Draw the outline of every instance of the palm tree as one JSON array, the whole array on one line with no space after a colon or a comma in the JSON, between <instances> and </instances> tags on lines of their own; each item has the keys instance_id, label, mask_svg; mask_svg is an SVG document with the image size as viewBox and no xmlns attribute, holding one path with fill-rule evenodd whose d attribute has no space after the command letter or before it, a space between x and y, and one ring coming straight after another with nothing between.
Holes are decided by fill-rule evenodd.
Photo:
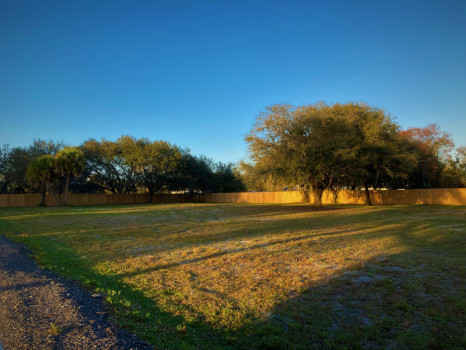
<instances>
[{"instance_id":1,"label":"palm tree","mask_svg":"<svg viewBox=\"0 0 466 350\"><path fill-rule=\"evenodd\" d=\"M57 153L55 157L56 161L55 172L65 178L65 184L63 192L62 205L66 203L68 195L69 181L72 176L78 176L84 171L85 163L85 159L83 151L76 147L65 147Z\"/></svg>"},{"instance_id":2,"label":"palm tree","mask_svg":"<svg viewBox=\"0 0 466 350\"><path fill-rule=\"evenodd\" d=\"M49 155L45 155L34 159L30 163L27 170L26 175L27 179L31 184L33 186L38 187L42 195L41 199L40 206L45 206L45 197L47 190L51 191L50 188L50 184L52 180L55 169L55 160L53 156Z\"/></svg>"}]
</instances>

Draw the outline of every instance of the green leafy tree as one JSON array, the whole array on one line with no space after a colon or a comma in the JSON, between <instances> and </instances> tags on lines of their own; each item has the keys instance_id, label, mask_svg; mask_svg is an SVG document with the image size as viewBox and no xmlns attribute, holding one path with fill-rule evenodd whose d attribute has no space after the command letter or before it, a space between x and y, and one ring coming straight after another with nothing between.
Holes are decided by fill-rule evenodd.
<instances>
[{"instance_id":1,"label":"green leafy tree","mask_svg":"<svg viewBox=\"0 0 466 350\"><path fill-rule=\"evenodd\" d=\"M194 156L189 153L189 150L183 150L183 155L178 180L175 186L180 190L187 190L192 193L205 193L212 192L214 187L213 161L205 157Z\"/></svg>"},{"instance_id":2,"label":"green leafy tree","mask_svg":"<svg viewBox=\"0 0 466 350\"><path fill-rule=\"evenodd\" d=\"M256 123L245 139L248 145L255 171L265 175L285 180L291 185L298 185L308 199L312 190L314 206L321 206L322 193L326 189L338 190L343 187L354 187L365 188L367 203L371 204L368 187L377 187L393 178L406 176L406 172L415 160L404 146L403 140L398 137L398 127L384 111L367 105L354 103L330 105L321 102L316 104L296 107L288 105L274 105L269 107L257 118Z\"/></svg>"},{"instance_id":3,"label":"green leafy tree","mask_svg":"<svg viewBox=\"0 0 466 350\"><path fill-rule=\"evenodd\" d=\"M70 178L78 176L84 171L85 165L85 157L83 151L76 147L66 147L56 153L55 160L55 172L64 178L64 187L62 196L61 200L61 204L65 204L67 201L69 188Z\"/></svg>"},{"instance_id":4,"label":"green leafy tree","mask_svg":"<svg viewBox=\"0 0 466 350\"><path fill-rule=\"evenodd\" d=\"M416 163L416 156L399 134L399 126L391 118L389 114L382 109L370 106L364 103L348 103L346 104L336 104L332 106L332 114L336 117L341 117L351 124L351 136L348 143L335 155L345 160L343 171L333 184L333 188L342 187L356 187L364 189L367 204L372 205L368 188L390 187L394 180L405 179Z\"/></svg>"},{"instance_id":5,"label":"green leafy tree","mask_svg":"<svg viewBox=\"0 0 466 350\"><path fill-rule=\"evenodd\" d=\"M29 163L34 159L43 155L54 155L64 144L60 142L48 141L37 139L28 147L20 147L10 148L5 144L0 151L0 191L3 193L25 193L34 191L34 189L27 180L26 175Z\"/></svg>"},{"instance_id":6,"label":"green leafy tree","mask_svg":"<svg viewBox=\"0 0 466 350\"><path fill-rule=\"evenodd\" d=\"M172 186L179 169L182 156L181 150L176 146L164 141L154 141L152 142L147 139L135 139L129 136L124 136L118 140L122 148L122 152L126 164L134 169L137 173L139 186L146 189L149 194L149 203L151 203L154 193L161 191L162 189L166 189Z\"/></svg>"},{"instance_id":7,"label":"green leafy tree","mask_svg":"<svg viewBox=\"0 0 466 350\"><path fill-rule=\"evenodd\" d=\"M45 205L45 195L48 191L55 200L57 204L62 205L66 204L68 196L68 190L70 179L81 174L84 169L85 161L83 152L79 149L75 147L65 147L54 156L50 155L45 155L37 157L30 162L27 171L26 176L30 184L38 189L42 195L41 205Z\"/></svg>"},{"instance_id":8,"label":"green leafy tree","mask_svg":"<svg viewBox=\"0 0 466 350\"><path fill-rule=\"evenodd\" d=\"M254 163L247 161L242 161L238 164L237 171L238 175L245 187L245 190L250 191L257 191L261 192L266 191L270 192L277 191L281 191L289 188L288 183L284 179L275 177L271 174L264 174L261 170L256 167Z\"/></svg>"},{"instance_id":9,"label":"green leafy tree","mask_svg":"<svg viewBox=\"0 0 466 350\"><path fill-rule=\"evenodd\" d=\"M285 179L291 184L298 184L308 200L311 190L315 206L321 206L321 200L323 191L330 186L341 173L341 169L345 164L344 159L338 156L352 138L352 130L348 122L343 118L331 116L331 107L321 102L314 105L295 107L288 105L274 105L269 107L257 118L256 123L245 139L248 144L251 158L258 170L263 174L272 175Z\"/></svg>"},{"instance_id":10,"label":"green leafy tree","mask_svg":"<svg viewBox=\"0 0 466 350\"><path fill-rule=\"evenodd\" d=\"M10 185L11 180L9 177L9 171L8 173L9 165L9 156L10 150L9 146L4 144L0 150L0 194L7 193Z\"/></svg>"},{"instance_id":11,"label":"green leafy tree","mask_svg":"<svg viewBox=\"0 0 466 350\"><path fill-rule=\"evenodd\" d=\"M103 139L99 141L91 139L83 143L81 148L84 152L89 172L89 180L103 190L116 194L123 194L137 191L138 180L138 173L135 165L128 162L125 158L121 141L114 142Z\"/></svg>"},{"instance_id":12,"label":"green leafy tree","mask_svg":"<svg viewBox=\"0 0 466 350\"><path fill-rule=\"evenodd\" d=\"M466 147L463 146L456 149L455 155L447 159L442 173L441 186L444 187L457 188L466 187Z\"/></svg>"},{"instance_id":13,"label":"green leafy tree","mask_svg":"<svg viewBox=\"0 0 466 350\"><path fill-rule=\"evenodd\" d=\"M189 167L188 175L191 179L192 184L190 187L192 191L203 193L209 193L217 191L216 186L216 182L214 170L215 164L213 160L205 156L191 156L191 161Z\"/></svg>"},{"instance_id":14,"label":"green leafy tree","mask_svg":"<svg viewBox=\"0 0 466 350\"><path fill-rule=\"evenodd\" d=\"M238 170L233 163L225 163L219 162L214 165L213 180L213 192L238 192L245 191L246 187L242 180Z\"/></svg>"},{"instance_id":15,"label":"green leafy tree","mask_svg":"<svg viewBox=\"0 0 466 350\"><path fill-rule=\"evenodd\" d=\"M52 192L51 184L54 180L55 174L55 158L50 155L44 155L36 158L30 162L27 171L26 175L27 179L31 185L37 188L41 194L41 200L40 205L45 207L45 197L47 191Z\"/></svg>"},{"instance_id":16,"label":"green leafy tree","mask_svg":"<svg viewBox=\"0 0 466 350\"><path fill-rule=\"evenodd\" d=\"M26 179L26 173L29 162L33 159L28 152L27 148L16 147L11 149L8 155L8 161L7 159L5 178L7 179L8 187L7 193L24 193L28 192L29 188L28 183Z\"/></svg>"}]
</instances>

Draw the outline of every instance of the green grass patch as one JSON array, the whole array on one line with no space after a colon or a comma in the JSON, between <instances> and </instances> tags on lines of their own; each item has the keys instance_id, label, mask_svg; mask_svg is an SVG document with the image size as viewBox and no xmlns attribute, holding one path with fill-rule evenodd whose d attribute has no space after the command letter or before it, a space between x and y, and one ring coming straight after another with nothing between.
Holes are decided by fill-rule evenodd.
<instances>
[{"instance_id":1,"label":"green grass patch","mask_svg":"<svg viewBox=\"0 0 466 350\"><path fill-rule=\"evenodd\" d=\"M29 246L40 264L80 283L87 288L103 295L112 317L118 324L133 331L159 348L178 349L228 349L391 348L461 348L465 346L465 325L466 207L462 206L333 206L320 210L304 205L198 204L47 208L0 208L0 233Z\"/></svg>"}]
</instances>

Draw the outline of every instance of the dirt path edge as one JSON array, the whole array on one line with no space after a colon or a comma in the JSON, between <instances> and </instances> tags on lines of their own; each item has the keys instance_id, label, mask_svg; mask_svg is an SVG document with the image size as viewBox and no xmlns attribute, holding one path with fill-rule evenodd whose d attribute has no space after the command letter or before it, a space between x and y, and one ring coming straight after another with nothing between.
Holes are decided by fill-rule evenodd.
<instances>
[{"instance_id":1,"label":"dirt path edge","mask_svg":"<svg viewBox=\"0 0 466 350\"><path fill-rule=\"evenodd\" d=\"M82 288L76 283L63 278L56 273L52 271L39 268L36 262L31 258L29 249L0 235L0 316L0 350L4 350L25 349L153 349L153 347L133 334L116 326L109 321L106 310L101 298L92 297L90 292Z\"/></svg>"}]
</instances>

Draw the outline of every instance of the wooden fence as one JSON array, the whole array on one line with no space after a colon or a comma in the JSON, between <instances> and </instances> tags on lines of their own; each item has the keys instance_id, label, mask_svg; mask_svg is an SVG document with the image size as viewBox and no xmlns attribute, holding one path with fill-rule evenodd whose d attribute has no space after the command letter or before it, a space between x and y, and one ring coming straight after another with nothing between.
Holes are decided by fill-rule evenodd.
<instances>
[{"instance_id":1,"label":"wooden fence","mask_svg":"<svg viewBox=\"0 0 466 350\"><path fill-rule=\"evenodd\" d=\"M126 204L142 204L149 203L149 194L122 194L118 195L112 194L69 194L67 202L72 205L77 206L109 205ZM41 195L37 194L2 194L0 197L0 207L26 207L37 206L41 200ZM176 203L199 202L203 202L203 195L179 194L153 194L152 203ZM46 194L46 206L54 206L56 203L52 196Z\"/></svg>"},{"instance_id":2,"label":"wooden fence","mask_svg":"<svg viewBox=\"0 0 466 350\"><path fill-rule=\"evenodd\" d=\"M231 193L217 193L201 195L181 194L155 194L151 203L180 203L195 202L218 203L303 203L302 193L297 191L287 191L285 192L253 192ZM466 205L466 187L457 189L429 189L407 190L382 190L370 191L372 202L377 205L389 205L398 204L402 205L417 204ZM149 194L126 194L122 195L106 194L69 194L68 203L77 206L107 205L118 204L140 204L149 203ZM363 191L342 190L338 192L335 201L335 194L329 191L324 192L322 199L322 204L365 204L365 195ZM38 194L2 194L0 198L0 207L25 207L38 206L42 197ZM47 194L45 203L49 206L57 205L52 197Z\"/></svg>"},{"instance_id":3,"label":"wooden fence","mask_svg":"<svg viewBox=\"0 0 466 350\"><path fill-rule=\"evenodd\" d=\"M285 192L251 192L229 193L220 193L204 194L204 202L209 203L219 203L223 202L234 203L298 203L303 201L303 197L301 192L295 191L289 191Z\"/></svg>"},{"instance_id":4,"label":"wooden fence","mask_svg":"<svg viewBox=\"0 0 466 350\"><path fill-rule=\"evenodd\" d=\"M411 204L433 204L456 205L466 205L466 188L429 189L405 190L380 190L370 191L372 203L376 205ZM302 193L297 191L289 191L287 192L264 192L222 193L206 194L204 197L204 202L209 203L232 202L233 203L299 203L303 201ZM340 190L336 195L330 191L325 191L322 198L322 204L365 204L365 195L363 191Z\"/></svg>"}]
</instances>

